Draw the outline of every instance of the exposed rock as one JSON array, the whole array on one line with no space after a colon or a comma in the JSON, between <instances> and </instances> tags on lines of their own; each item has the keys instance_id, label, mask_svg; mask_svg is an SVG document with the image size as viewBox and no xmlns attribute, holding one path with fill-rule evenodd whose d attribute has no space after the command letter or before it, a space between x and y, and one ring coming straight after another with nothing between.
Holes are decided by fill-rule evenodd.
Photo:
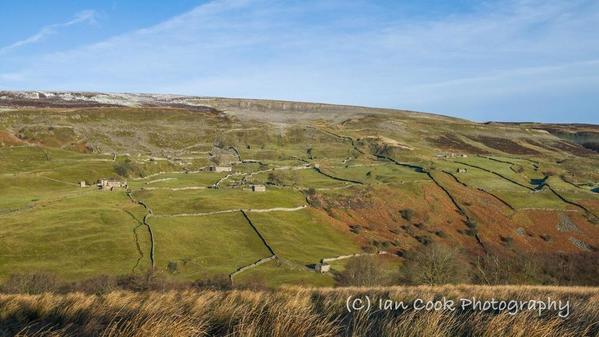
<instances>
[{"instance_id":1,"label":"exposed rock","mask_svg":"<svg viewBox=\"0 0 599 337\"><path fill-rule=\"evenodd\" d=\"M575 238L573 237L569 237L569 241L581 250L589 252L591 251L591 249L589 245L583 241Z\"/></svg>"},{"instance_id":2,"label":"exposed rock","mask_svg":"<svg viewBox=\"0 0 599 337\"><path fill-rule=\"evenodd\" d=\"M559 222L556 227L557 227L558 231L563 232L579 232L578 228L575 223L571 220L567 214L563 213L559 215Z\"/></svg>"}]
</instances>

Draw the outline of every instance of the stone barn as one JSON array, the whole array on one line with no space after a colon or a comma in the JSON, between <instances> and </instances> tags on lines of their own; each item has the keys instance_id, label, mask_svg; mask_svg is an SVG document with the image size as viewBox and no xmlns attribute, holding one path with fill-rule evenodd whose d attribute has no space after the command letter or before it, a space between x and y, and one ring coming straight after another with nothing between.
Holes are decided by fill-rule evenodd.
<instances>
[{"instance_id":1,"label":"stone barn","mask_svg":"<svg viewBox=\"0 0 599 337\"><path fill-rule=\"evenodd\" d=\"M319 263L315 265L315 271L321 273L326 273L330 271L330 265L325 263Z\"/></svg>"},{"instance_id":2,"label":"stone barn","mask_svg":"<svg viewBox=\"0 0 599 337\"><path fill-rule=\"evenodd\" d=\"M232 167L230 166L219 166L213 165L208 167L208 171L213 172L232 172Z\"/></svg>"},{"instance_id":3,"label":"stone barn","mask_svg":"<svg viewBox=\"0 0 599 337\"><path fill-rule=\"evenodd\" d=\"M465 168L458 168L457 171L457 173L466 173L467 171L467 169Z\"/></svg>"},{"instance_id":4,"label":"stone barn","mask_svg":"<svg viewBox=\"0 0 599 337\"><path fill-rule=\"evenodd\" d=\"M262 185L251 185L251 190L254 192L265 192L266 190L266 186Z\"/></svg>"},{"instance_id":5,"label":"stone barn","mask_svg":"<svg viewBox=\"0 0 599 337\"><path fill-rule=\"evenodd\" d=\"M102 179L98 181L97 185L99 189L104 190L109 190L111 191L116 188L127 188L128 186L127 182L125 181L110 180L106 179Z\"/></svg>"}]
</instances>

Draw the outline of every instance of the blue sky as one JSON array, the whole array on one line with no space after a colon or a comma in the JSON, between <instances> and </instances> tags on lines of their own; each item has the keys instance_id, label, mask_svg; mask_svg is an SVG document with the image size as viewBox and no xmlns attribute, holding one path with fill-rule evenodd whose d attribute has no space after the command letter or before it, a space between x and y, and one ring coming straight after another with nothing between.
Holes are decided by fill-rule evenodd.
<instances>
[{"instance_id":1,"label":"blue sky","mask_svg":"<svg viewBox=\"0 0 599 337\"><path fill-rule=\"evenodd\" d=\"M492 0L480 1L402 0L390 1L342 0L241 0L101 1L41 0L37 1L1 1L0 9L0 89L23 90L56 90L169 93L212 96L283 99L399 108L458 116L478 121L490 120L599 123L599 0Z\"/></svg>"}]
</instances>

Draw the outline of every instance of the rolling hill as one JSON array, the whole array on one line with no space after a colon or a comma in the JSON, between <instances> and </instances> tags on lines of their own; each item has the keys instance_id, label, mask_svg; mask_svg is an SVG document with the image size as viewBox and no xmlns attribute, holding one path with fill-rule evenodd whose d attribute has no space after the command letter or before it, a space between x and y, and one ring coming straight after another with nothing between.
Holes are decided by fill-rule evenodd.
<instances>
[{"instance_id":1,"label":"rolling hill","mask_svg":"<svg viewBox=\"0 0 599 337\"><path fill-rule=\"evenodd\" d=\"M331 273L314 273L314 265L324 259L356 254L380 255L390 266L400 265L404 254L436 242L462 248L472 259L485 254L513 255L554 254L570 255L597 254L599 247L599 156L596 145L599 138L599 126L526 123L479 123L439 115L399 110L281 101L162 95L48 92L0 92L0 242L0 280L16 272L48 271L73 280L104 274L117 275L153 269L189 281L225 274L240 283L261 280L273 286L284 284L333 285ZM127 181L127 187L104 191L94 185L100 179ZM252 192L255 185L267 187L265 192ZM344 268L342 263L333 265L333 270Z\"/></svg>"}]
</instances>

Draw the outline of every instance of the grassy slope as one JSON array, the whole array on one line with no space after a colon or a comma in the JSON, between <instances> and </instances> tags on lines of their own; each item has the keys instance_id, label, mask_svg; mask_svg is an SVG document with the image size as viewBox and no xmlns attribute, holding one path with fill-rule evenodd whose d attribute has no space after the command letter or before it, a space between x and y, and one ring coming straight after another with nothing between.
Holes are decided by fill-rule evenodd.
<instances>
[{"instance_id":1,"label":"grassy slope","mask_svg":"<svg viewBox=\"0 0 599 337\"><path fill-rule=\"evenodd\" d=\"M455 231L466 229L463 222L445 194L424 174L373 158L354 149L349 140L333 136L316 128L352 137L360 150L369 153L380 153L430 169L455 172L461 161L483 167L531 187L531 179L542 178L545 171L553 170L587 186L575 187L554 176L547 181L567 198L599 211L599 194L590 192L599 175L595 157L577 158L559 149L552 150L535 148L542 155L528 156L498 151L474 140L481 135L509 138L521 146L528 146L524 139L533 138L549 144L552 136L513 126L480 125L458 120L408 114L355 115L337 124L324 120L307 122L310 126L269 124L181 110L97 108L69 110L35 110L4 113L0 118L0 125L11 135L22 129L30 142L42 142L43 146L0 146L0 238L6 245L0 246L0 278L16 271L48 269L70 278L75 278L104 273L117 274L130 272L140 255L135 245L133 229L145 212L141 206L131 203L122 192L105 193L77 187L78 182L114 176L111 152L116 151L121 161L127 152L145 175L163 171L171 172L137 180L128 179L136 199L146 201L156 215L149 222L155 227L157 268L165 272L169 261L177 262L179 277L192 279L228 272L268 255L239 214L224 214L205 217L173 218L159 215L208 212L244 208L298 207L307 203L302 189L315 188L318 197L338 201L325 207L335 220L311 209L294 212L248 213L278 254L293 265L269 263L239 276L239 281L265 278L270 284L295 283L330 285L332 278L297 269L292 263L303 265L317 262L322 257L351 253L374 241L398 242L401 249L421 244L415 238L426 236L438 240L433 231L441 229L448 234L447 242L465 244L475 240ZM565 209L576 210L547 191L533 193L493 174L469 167L468 172L457 175L471 190L464 189L445 176L441 182L470 213L489 223L481 223L482 229L500 228L508 234L520 225L535 232L533 238L524 237L522 247L575 251L571 244L539 243L538 235L554 232L557 213ZM306 161L320 165L323 172L338 177L360 181L365 184L347 188L350 184L329 178L311 169L270 171L245 177L245 184L267 182L272 172L283 186L269 186L266 193L254 193L232 186L244 182L242 175L231 177L219 189L173 190L188 187L208 187L226 174L203 172L186 174L173 171L196 170L209 164L208 155L215 143L237 147L243 159L260 160L266 167L255 163L235 165L235 172L247 174L268 168L303 165ZM507 164L472 155L467 158L436 160L436 153L462 150L433 147L435 136L454 134L465 143L488 152L490 157L512 162L523 168L518 174ZM493 202L475 188L487 189L518 209L537 208L542 210L512 214L503 208L504 217L495 219L482 217ZM583 239L595 244L596 231L580 214L572 217L586 235ZM137 230L141 249L145 253L140 266L149 267L147 230ZM71 142L87 141L97 152L90 154L75 152ZM380 142L379 136L410 146L412 150L390 147ZM401 218L400 209L414 208L417 214L412 222ZM349 234L347 226L356 224L372 228L357 235ZM485 232L484 240L498 240L496 233ZM573 233L557 233L554 237L565 240ZM536 170L531 161L540 163ZM472 202L474 194L481 199ZM149 161L152 156L161 160Z\"/></svg>"},{"instance_id":2,"label":"grassy slope","mask_svg":"<svg viewBox=\"0 0 599 337\"><path fill-rule=\"evenodd\" d=\"M327 219L313 210L308 209L303 211L289 212L253 213L247 214L272 247L277 254L284 258L303 265L314 264L326 257L332 257L358 251L356 245L351 241L346 233L342 233L327 224Z\"/></svg>"},{"instance_id":3,"label":"grassy slope","mask_svg":"<svg viewBox=\"0 0 599 337\"><path fill-rule=\"evenodd\" d=\"M87 190L82 193L31 209L1 216L0 236L3 243L0 247L0 275L4 277L13 272L48 271L56 272L67 278L79 278L102 274L122 274L131 272L140 256L135 244L134 230L143 214L139 206L130 202L124 193L106 193ZM143 231L138 231L141 247L147 247L147 239Z\"/></svg>"},{"instance_id":4,"label":"grassy slope","mask_svg":"<svg viewBox=\"0 0 599 337\"><path fill-rule=\"evenodd\" d=\"M197 279L216 274L228 274L243 266L254 262L269 255L268 251L245 220L240 212L229 214L224 214L201 217L171 218L152 218L150 221L155 234L157 263L158 268L165 270L169 261L176 262L178 269L175 276L190 279Z\"/></svg>"}]
</instances>

